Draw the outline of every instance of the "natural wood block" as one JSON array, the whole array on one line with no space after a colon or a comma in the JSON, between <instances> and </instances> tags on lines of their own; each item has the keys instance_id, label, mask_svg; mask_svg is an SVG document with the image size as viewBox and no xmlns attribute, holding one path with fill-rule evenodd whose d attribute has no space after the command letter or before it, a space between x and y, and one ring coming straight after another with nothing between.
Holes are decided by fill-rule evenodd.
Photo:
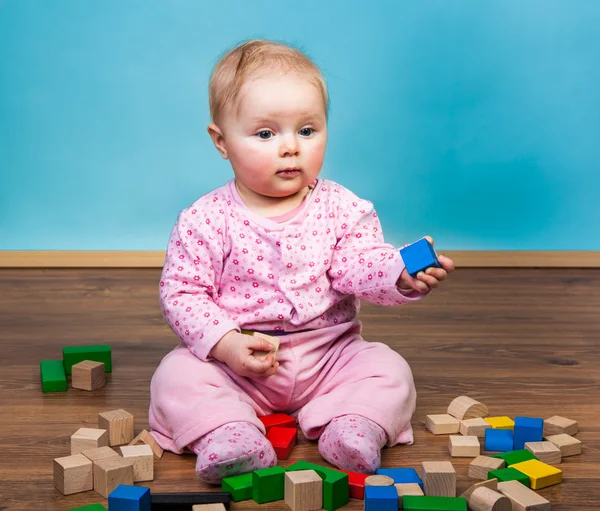
<instances>
[{"instance_id":1,"label":"natural wood block","mask_svg":"<svg viewBox=\"0 0 600 511\"><path fill-rule=\"evenodd\" d=\"M533 454L539 460L550 465L560 464L562 461L562 455L560 449L553 443L549 441L543 441L541 442L529 442L525 443L525 448Z\"/></svg>"},{"instance_id":2,"label":"natural wood block","mask_svg":"<svg viewBox=\"0 0 600 511\"><path fill-rule=\"evenodd\" d=\"M82 454L73 455L54 459L53 463L54 483L55 488L65 495L87 491L93 489L92 462Z\"/></svg>"},{"instance_id":3,"label":"natural wood block","mask_svg":"<svg viewBox=\"0 0 600 511\"><path fill-rule=\"evenodd\" d=\"M523 485L517 481L507 481L498 483L498 491L508 497L512 503L512 511L551 511L551 503L532 490Z\"/></svg>"},{"instance_id":4,"label":"natural wood block","mask_svg":"<svg viewBox=\"0 0 600 511\"><path fill-rule=\"evenodd\" d=\"M469 508L473 511L512 511L512 505L510 499L502 494L489 488L483 486L474 490L469 500Z\"/></svg>"},{"instance_id":5,"label":"natural wood block","mask_svg":"<svg viewBox=\"0 0 600 511\"><path fill-rule=\"evenodd\" d=\"M473 419L460 420L460 426L459 431L461 435L468 436L475 436L482 439L485 435L485 430L492 426L483 418L471 418Z\"/></svg>"},{"instance_id":6,"label":"natural wood block","mask_svg":"<svg viewBox=\"0 0 600 511\"><path fill-rule=\"evenodd\" d=\"M146 444L150 446L153 452L155 457L162 458L164 452L161 446L157 442L154 438L151 433L144 429L128 444L131 445L137 445L141 443Z\"/></svg>"},{"instance_id":7,"label":"natural wood block","mask_svg":"<svg viewBox=\"0 0 600 511\"><path fill-rule=\"evenodd\" d=\"M406 495L419 496L423 496L424 494L419 484L415 483L400 483L395 485L398 494L399 502L398 501L399 506L398 509L403 509L402 497Z\"/></svg>"},{"instance_id":8,"label":"natural wood block","mask_svg":"<svg viewBox=\"0 0 600 511\"><path fill-rule=\"evenodd\" d=\"M364 484L366 486L394 486L394 479L388 476L384 475L370 475L365 479Z\"/></svg>"},{"instance_id":9,"label":"natural wood block","mask_svg":"<svg viewBox=\"0 0 600 511\"><path fill-rule=\"evenodd\" d=\"M544 427L543 432L544 436L548 436L562 433L570 435L575 435L578 431L578 423L571 419L566 418L559 416L553 416L549 418L544 420Z\"/></svg>"},{"instance_id":10,"label":"natural wood block","mask_svg":"<svg viewBox=\"0 0 600 511\"><path fill-rule=\"evenodd\" d=\"M226 511L226 506L222 503L214 503L210 504L201 504L193 505L192 507L192 511Z\"/></svg>"},{"instance_id":11,"label":"natural wood block","mask_svg":"<svg viewBox=\"0 0 600 511\"><path fill-rule=\"evenodd\" d=\"M479 439L475 436L471 436L451 435L449 438L449 452L452 457L476 457L480 455L480 444Z\"/></svg>"},{"instance_id":12,"label":"natural wood block","mask_svg":"<svg viewBox=\"0 0 600 511\"><path fill-rule=\"evenodd\" d=\"M492 490L497 490L498 484L498 480L495 478L490 479L476 483L470 487L464 492L459 496L469 500L474 490L480 487L486 487Z\"/></svg>"},{"instance_id":13,"label":"natural wood block","mask_svg":"<svg viewBox=\"0 0 600 511\"><path fill-rule=\"evenodd\" d=\"M120 448L123 459L129 459L133 461L133 482L150 481L154 479L153 465L154 461L153 451L149 445L143 444L144 445L130 446L121 446Z\"/></svg>"},{"instance_id":14,"label":"natural wood block","mask_svg":"<svg viewBox=\"0 0 600 511\"><path fill-rule=\"evenodd\" d=\"M500 469L505 466L504 460L480 455L475 458L469 465L468 476L475 479L488 480L488 471Z\"/></svg>"},{"instance_id":15,"label":"natural wood block","mask_svg":"<svg viewBox=\"0 0 600 511\"><path fill-rule=\"evenodd\" d=\"M484 420L490 424L493 429L514 430L514 421L510 418L506 416L499 416L497 417L486 417Z\"/></svg>"},{"instance_id":16,"label":"natural wood block","mask_svg":"<svg viewBox=\"0 0 600 511\"><path fill-rule=\"evenodd\" d=\"M313 470L303 470L299 471L285 472L284 495L285 503L290 507L292 511L306 511L321 510L323 503L323 482L320 476Z\"/></svg>"},{"instance_id":17,"label":"natural wood block","mask_svg":"<svg viewBox=\"0 0 600 511\"><path fill-rule=\"evenodd\" d=\"M486 405L467 396L459 396L451 402L448 408L447 413L455 417L460 420L487 416L489 413L488 407Z\"/></svg>"},{"instance_id":18,"label":"natural wood block","mask_svg":"<svg viewBox=\"0 0 600 511\"><path fill-rule=\"evenodd\" d=\"M426 496L439 496L456 497L456 472L451 462L445 461L433 461L431 462L423 462L421 469L421 476L424 486L424 492Z\"/></svg>"},{"instance_id":19,"label":"natural wood block","mask_svg":"<svg viewBox=\"0 0 600 511\"><path fill-rule=\"evenodd\" d=\"M80 428L71 436L71 454L77 454L82 452L82 451L96 448L106 446L108 445L108 433L106 429Z\"/></svg>"},{"instance_id":20,"label":"natural wood block","mask_svg":"<svg viewBox=\"0 0 600 511\"><path fill-rule=\"evenodd\" d=\"M538 460L530 460L511 465L511 467L527 475L530 479L530 485L532 489L537 490L562 482L562 471L555 467L549 465Z\"/></svg>"},{"instance_id":21,"label":"natural wood block","mask_svg":"<svg viewBox=\"0 0 600 511\"><path fill-rule=\"evenodd\" d=\"M133 485L133 461L119 457L115 458L100 459L94 462L93 478L94 482L93 489L105 498L120 484Z\"/></svg>"},{"instance_id":22,"label":"natural wood block","mask_svg":"<svg viewBox=\"0 0 600 511\"><path fill-rule=\"evenodd\" d=\"M453 434L459 432L460 424L459 420L448 414L439 414L435 415L427 415L426 417L425 424L428 430L435 435L444 434Z\"/></svg>"},{"instance_id":23,"label":"natural wood block","mask_svg":"<svg viewBox=\"0 0 600 511\"><path fill-rule=\"evenodd\" d=\"M546 439L556 445L560 449L562 458L563 457L571 456L581 454L582 450L582 443L578 439L566 434L562 433L560 434L547 436Z\"/></svg>"},{"instance_id":24,"label":"natural wood block","mask_svg":"<svg viewBox=\"0 0 600 511\"><path fill-rule=\"evenodd\" d=\"M95 448L82 451L81 453L93 462L101 459L116 458L120 458L119 454L109 447L104 445L103 447Z\"/></svg>"},{"instance_id":25,"label":"natural wood block","mask_svg":"<svg viewBox=\"0 0 600 511\"><path fill-rule=\"evenodd\" d=\"M72 381L71 386L74 388L83 390L92 391L105 386L106 380L105 364L101 362L85 360L72 366Z\"/></svg>"},{"instance_id":26,"label":"natural wood block","mask_svg":"<svg viewBox=\"0 0 600 511\"><path fill-rule=\"evenodd\" d=\"M133 440L134 436L134 417L128 412L122 409L103 412L98 414L98 427L104 429L108 430L109 438L109 445L112 446L127 444Z\"/></svg>"}]
</instances>

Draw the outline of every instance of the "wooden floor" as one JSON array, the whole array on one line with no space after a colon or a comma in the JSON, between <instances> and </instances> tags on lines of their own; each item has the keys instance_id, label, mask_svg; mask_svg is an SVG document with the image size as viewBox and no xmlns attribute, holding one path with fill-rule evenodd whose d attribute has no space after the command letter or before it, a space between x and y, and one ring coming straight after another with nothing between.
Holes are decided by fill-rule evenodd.
<instances>
[{"instance_id":1,"label":"wooden floor","mask_svg":"<svg viewBox=\"0 0 600 511\"><path fill-rule=\"evenodd\" d=\"M386 342L404 356L412 366L418 391L418 405L414 420L416 442L412 447L400 446L384 450L383 466L419 466L423 460L449 460L446 437L434 437L424 429L425 414L444 413L450 400L465 393L488 404L492 415L548 417L557 414L578 420L580 427L578 438L584 443L584 454L564 460L564 483L539 491L552 502L552 510L600 510L600 269L461 269L443 287L418 304L392 309L363 304L364 335L368 340ZM78 427L95 427L99 412L122 407L136 416L136 432L148 426L149 380L161 359L177 341L162 319L158 305L157 282L161 271L153 269L4 270L0 270L0 510L65 510L87 504L108 502L93 491L64 497L53 488L52 459L69 454L69 437ZM113 372L106 387L91 393L70 389L65 393L43 394L40 387L39 360L60 358L63 345L109 343L113 350ZM166 453L155 465L155 480L147 485L154 491L197 491L209 489L194 476L194 457ZM322 463L315 443L300 439L288 462L302 459ZM460 493L471 484L467 476L468 459L454 459ZM249 501L231 505L233 509L288 509L282 501L261 506ZM363 501L351 500L344 510L362 510Z\"/></svg>"}]
</instances>

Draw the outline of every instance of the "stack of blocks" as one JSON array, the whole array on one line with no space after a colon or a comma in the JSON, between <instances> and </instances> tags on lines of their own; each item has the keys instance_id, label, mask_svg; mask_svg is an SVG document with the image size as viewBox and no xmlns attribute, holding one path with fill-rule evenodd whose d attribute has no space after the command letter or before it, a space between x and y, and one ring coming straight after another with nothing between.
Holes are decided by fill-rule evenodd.
<instances>
[{"instance_id":1,"label":"stack of blocks","mask_svg":"<svg viewBox=\"0 0 600 511\"><path fill-rule=\"evenodd\" d=\"M288 458L297 442L297 429L296 420L291 416L281 413L264 416L259 418L265 427L266 433L266 437L272 445L279 460L284 460Z\"/></svg>"},{"instance_id":2,"label":"stack of blocks","mask_svg":"<svg viewBox=\"0 0 600 511\"><path fill-rule=\"evenodd\" d=\"M90 391L103 387L106 383L105 373L112 371L112 361L110 345L93 345L91 346L79 346L63 347L63 360L46 360L40 362L40 373L43 392L58 392L67 390L67 375L72 375L71 387L79 389Z\"/></svg>"}]
</instances>

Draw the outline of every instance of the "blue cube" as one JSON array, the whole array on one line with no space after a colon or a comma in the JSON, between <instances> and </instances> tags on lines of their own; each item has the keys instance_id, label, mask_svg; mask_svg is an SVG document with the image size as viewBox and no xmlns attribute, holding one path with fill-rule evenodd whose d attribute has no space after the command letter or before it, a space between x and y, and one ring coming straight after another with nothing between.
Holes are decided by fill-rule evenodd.
<instances>
[{"instance_id":1,"label":"blue cube","mask_svg":"<svg viewBox=\"0 0 600 511\"><path fill-rule=\"evenodd\" d=\"M513 431L500 429L487 428L485 431L484 445L486 451L497 451L504 452L513 450Z\"/></svg>"},{"instance_id":2,"label":"blue cube","mask_svg":"<svg viewBox=\"0 0 600 511\"><path fill-rule=\"evenodd\" d=\"M416 277L419 271L425 270L430 267L441 267L438 261L437 256L431 244L426 238L422 238L414 243L405 247L400 250L400 254L406 267L407 271L412 277Z\"/></svg>"},{"instance_id":3,"label":"blue cube","mask_svg":"<svg viewBox=\"0 0 600 511\"><path fill-rule=\"evenodd\" d=\"M423 483L418 474L414 468L381 468L376 470L376 474L380 475L384 475L392 478L395 484L416 483L424 490Z\"/></svg>"},{"instance_id":4,"label":"blue cube","mask_svg":"<svg viewBox=\"0 0 600 511\"><path fill-rule=\"evenodd\" d=\"M398 492L395 486L365 486L364 507L364 511L397 511L399 506L399 501Z\"/></svg>"},{"instance_id":5,"label":"blue cube","mask_svg":"<svg viewBox=\"0 0 600 511\"><path fill-rule=\"evenodd\" d=\"M538 442L543 440L543 431L544 421L540 418L531 418L519 416L515 418L513 444L514 450L524 449L524 444L527 442Z\"/></svg>"},{"instance_id":6,"label":"blue cube","mask_svg":"<svg viewBox=\"0 0 600 511\"><path fill-rule=\"evenodd\" d=\"M141 486L120 485L108 495L108 507L109 511L151 511L151 497L149 488Z\"/></svg>"}]
</instances>

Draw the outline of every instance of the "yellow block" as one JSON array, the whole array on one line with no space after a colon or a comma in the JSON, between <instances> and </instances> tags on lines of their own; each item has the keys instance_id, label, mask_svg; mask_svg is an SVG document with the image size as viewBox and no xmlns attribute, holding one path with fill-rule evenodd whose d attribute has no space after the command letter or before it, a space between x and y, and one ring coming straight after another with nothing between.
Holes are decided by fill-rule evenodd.
<instances>
[{"instance_id":1,"label":"yellow block","mask_svg":"<svg viewBox=\"0 0 600 511\"><path fill-rule=\"evenodd\" d=\"M506 416L502 416L498 417L488 417L483 419L490 424L493 429L514 430L514 421Z\"/></svg>"},{"instance_id":2,"label":"yellow block","mask_svg":"<svg viewBox=\"0 0 600 511\"><path fill-rule=\"evenodd\" d=\"M536 490L562 482L562 472L560 469L544 463L538 460L529 460L523 462L517 463L509 466L529 476L532 489Z\"/></svg>"}]
</instances>

